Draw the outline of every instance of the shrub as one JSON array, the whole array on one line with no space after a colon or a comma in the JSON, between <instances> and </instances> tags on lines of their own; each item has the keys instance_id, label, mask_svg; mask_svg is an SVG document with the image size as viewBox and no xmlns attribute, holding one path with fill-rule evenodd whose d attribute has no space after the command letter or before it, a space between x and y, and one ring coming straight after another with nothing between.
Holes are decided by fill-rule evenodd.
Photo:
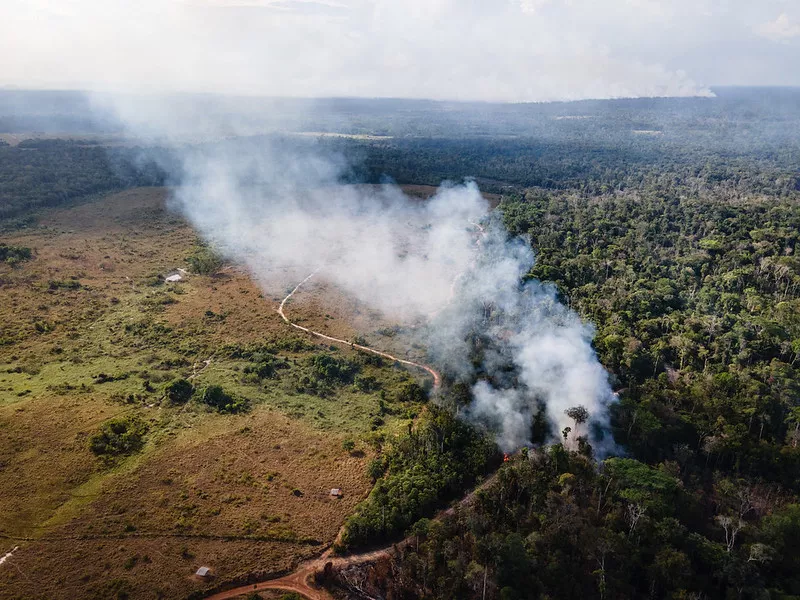
<instances>
[{"instance_id":1,"label":"shrub","mask_svg":"<svg viewBox=\"0 0 800 600\"><path fill-rule=\"evenodd\" d=\"M132 454L139 451L143 447L145 435L148 429L148 425L137 416L128 416L112 419L103 424L89 439L89 448L96 455L107 458L112 458Z\"/></svg>"},{"instance_id":2,"label":"shrub","mask_svg":"<svg viewBox=\"0 0 800 600\"><path fill-rule=\"evenodd\" d=\"M358 350L358 359L361 365L370 366L381 367L385 365L385 360L381 356L364 351Z\"/></svg>"},{"instance_id":3,"label":"shrub","mask_svg":"<svg viewBox=\"0 0 800 600\"><path fill-rule=\"evenodd\" d=\"M343 383L349 383L353 382L354 377L359 370L359 365L342 358L338 358L328 354L322 354L311 357L307 362L311 367L314 378L321 381L332 383L336 382Z\"/></svg>"},{"instance_id":4,"label":"shrub","mask_svg":"<svg viewBox=\"0 0 800 600\"><path fill-rule=\"evenodd\" d=\"M184 404L190 400L194 392L194 387L191 382L185 379L178 379L168 384L165 388L165 395L172 404Z\"/></svg>"},{"instance_id":5,"label":"shrub","mask_svg":"<svg viewBox=\"0 0 800 600\"><path fill-rule=\"evenodd\" d=\"M398 401L405 403L421 403L427 401L427 395L423 388L416 383L412 382L409 382L402 387L398 395Z\"/></svg>"},{"instance_id":6,"label":"shrub","mask_svg":"<svg viewBox=\"0 0 800 600\"><path fill-rule=\"evenodd\" d=\"M235 397L229 394L220 386L216 385L205 387L200 397L200 401L221 413L236 413L244 411L247 407L247 403L245 399Z\"/></svg>"},{"instance_id":7,"label":"shrub","mask_svg":"<svg viewBox=\"0 0 800 600\"><path fill-rule=\"evenodd\" d=\"M364 375L356 375L354 379L354 384L356 388L363 392L370 392L379 389L380 385L376 378L374 376Z\"/></svg>"},{"instance_id":8,"label":"shrub","mask_svg":"<svg viewBox=\"0 0 800 600\"><path fill-rule=\"evenodd\" d=\"M95 377L94 382L96 384L102 384L110 382L125 380L129 377L129 373L108 374L104 373L100 373Z\"/></svg>"},{"instance_id":9,"label":"shrub","mask_svg":"<svg viewBox=\"0 0 800 600\"><path fill-rule=\"evenodd\" d=\"M82 287L80 283L77 279L71 279L67 280L49 280L48 285L48 290L56 290L61 289L76 290Z\"/></svg>"},{"instance_id":10,"label":"shrub","mask_svg":"<svg viewBox=\"0 0 800 600\"><path fill-rule=\"evenodd\" d=\"M207 275L212 275L217 272L223 263L222 257L217 253L211 249L206 247L201 247L192 255L187 258L190 268L193 273Z\"/></svg>"},{"instance_id":11,"label":"shrub","mask_svg":"<svg viewBox=\"0 0 800 600\"><path fill-rule=\"evenodd\" d=\"M32 251L29 247L15 246L10 246L0 242L0 261L5 262L12 267L17 265L21 262L32 258Z\"/></svg>"},{"instance_id":12,"label":"shrub","mask_svg":"<svg viewBox=\"0 0 800 600\"><path fill-rule=\"evenodd\" d=\"M250 358L255 364L245 366L243 370L245 374L254 374L259 380L276 378L278 369L289 369L289 364L285 361L268 354L262 353L254 353Z\"/></svg>"}]
</instances>

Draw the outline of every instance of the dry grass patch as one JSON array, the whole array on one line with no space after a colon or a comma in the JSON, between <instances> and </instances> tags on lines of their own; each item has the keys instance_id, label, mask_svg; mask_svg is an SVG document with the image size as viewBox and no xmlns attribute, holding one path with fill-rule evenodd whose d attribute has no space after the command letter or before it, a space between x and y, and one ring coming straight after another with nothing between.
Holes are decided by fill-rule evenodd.
<instances>
[{"instance_id":1,"label":"dry grass patch","mask_svg":"<svg viewBox=\"0 0 800 600\"><path fill-rule=\"evenodd\" d=\"M22 548L0 568L0 598L174 598L252 573L279 572L331 543L342 523L371 485L365 474L370 436L392 436L418 407L397 402L397 391L411 379L404 370L365 364L361 370L380 384L368 391L338 382L325 397L298 391L298 384L310 371L309 358L323 351L358 362L358 356L347 348L334 351L308 337L311 345L280 344L298 336L275 312L280 301L307 273L275 270L264 293L241 267L226 266L213 276L191 275L178 284L164 284L163 275L185 265L198 240L194 231L164 207L166 189L137 189L80 205L43 211L35 228L1 235L4 243L35 248L35 257L14 268L0 264L0 490L0 532ZM328 286L316 286L298 295L289 312L339 337L370 336L388 320ZM148 424L143 446L107 462L89 452L88 438L112 417L132 415ZM163 387L171 380L190 377L197 388L215 384L249 401L250 413L220 415L196 400L177 406L164 401ZM279 348L275 359L287 365L274 378L252 378L253 362L229 348L267 343ZM204 583L191 575L201 564L213 568L216 580ZM355 453L343 450L345 437L356 441ZM330 498L330 488L342 488L344 499ZM400 341L386 350L404 352Z\"/></svg>"}]
</instances>

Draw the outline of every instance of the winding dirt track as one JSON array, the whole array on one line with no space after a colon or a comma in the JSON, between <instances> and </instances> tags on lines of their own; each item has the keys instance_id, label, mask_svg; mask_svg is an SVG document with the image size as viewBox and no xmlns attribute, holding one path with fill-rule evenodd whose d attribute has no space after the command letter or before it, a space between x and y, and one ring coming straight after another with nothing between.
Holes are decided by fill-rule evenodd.
<instances>
[{"instance_id":1,"label":"winding dirt track","mask_svg":"<svg viewBox=\"0 0 800 600\"><path fill-rule=\"evenodd\" d=\"M333 596L323 589L316 586L312 581L314 574L324 569L329 562L333 568L370 562L380 558L390 556L395 546L391 546L370 552L342 557L333 557L333 548L328 548L321 556L302 562L294 571L287 575L231 589L209 596L206 600L230 600L258 590L280 590L298 593L309 600L335 600ZM287 316L284 308L293 295L319 271L314 271L303 280L282 300L277 311L283 320L290 326L313 336L332 342L345 345L409 366L423 370L433 377L435 391L441 387L441 374L428 365L400 358L378 350L311 330L293 322ZM497 474L493 474L460 501L460 506L470 503L478 491L489 485ZM439 519L454 512L454 507L440 511L435 518ZM472 223L479 231L478 246L485 233L484 227L477 223ZM410 542L410 537L395 545L399 548ZM453 281L452 292L453 296L458 277ZM338 534L337 541L344 530L344 525Z\"/></svg>"},{"instance_id":2,"label":"winding dirt track","mask_svg":"<svg viewBox=\"0 0 800 600\"><path fill-rule=\"evenodd\" d=\"M207 600L223 600L235 598L255 591L268 589L295 592L310 600L334 600L326 590L316 587L311 581L315 573L324 569L327 563L331 563L334 567L357 564L372 561L390 554L391 547L353 556L333 558L331 547L320 556L301 563L294 571L287 575L244 586L238 587L209 596ZM298 284L281 302L277 311L283 320L292 327L311 335L331 342L347 345L353 348L379 356L395 362L423 370L432 376L435 390L441 387L441 376L438 371L427 365L400 358L385 352L311 330L291 321L285 311L286 305L295 293L318 272L314 271Z\"/></svg>"},{"instance_id":3,"label":"winding dirt track","mask_svg":"<svg viewBox=\"0 0 800 600\"><path fill-rule=\"evenodd\" d=\"M439 390L441 383L441 375L434 369L428 365L422 364L397 357L385 352L379 351L372 348L334 337L315 331L292 322L285 314L285 306L287 302L300 288L304 284L310 280L318 271L314 271L296 286L281 302L278 311L283 320L292 327L319 338L336 343L348 345L352 348L366 352L409 366L423 370L432 376L435 390Z\"/></svg>"}]
</instances>

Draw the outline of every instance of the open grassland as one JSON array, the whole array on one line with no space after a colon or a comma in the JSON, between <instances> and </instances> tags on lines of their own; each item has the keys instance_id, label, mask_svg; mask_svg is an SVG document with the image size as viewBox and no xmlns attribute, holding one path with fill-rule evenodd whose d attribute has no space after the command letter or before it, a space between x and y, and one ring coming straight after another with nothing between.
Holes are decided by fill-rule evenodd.
<instances>
[{"instance_id":1,"label":"open grassland","mask_svg":"<svg viewBox=\"0 0 800 600\"><path fill-rule=\"evenodd\" d=\"M342 348L323 346L290 330L274 310L302 273L273 273L274 288L263 291L236 265L225 265L214 276L187 274L181 282L166 284L163 279L198 251L198 237L179 217L165 209L164 189L135 189L85 204L42 212L33 227L0 233L0 242L33 249L33 259L0 267L0 501L0 532L9 548L21 547L0 569L0 598L179 597L247 576L282 571L332 542L341 524L372 485L365 472L374 445L403 428L420 407L401 393L421 376ZM287 311L346 338L373 337L387 322L322 284L293 299ZM90 449L99 431L113 422L136 423L137 443L119 454L98 454ZM201 402L202 391L216 384L242 403L234 415ZM165 396L166 385L186 378L198 392L187 402L173 402ZM348 371L350 378L324 379L319 357ZM199 565L211 566L215 579L205 582L191 576ZM334 500L327 492L341 487L345 497Z\"/></svg>"}]
</instances>

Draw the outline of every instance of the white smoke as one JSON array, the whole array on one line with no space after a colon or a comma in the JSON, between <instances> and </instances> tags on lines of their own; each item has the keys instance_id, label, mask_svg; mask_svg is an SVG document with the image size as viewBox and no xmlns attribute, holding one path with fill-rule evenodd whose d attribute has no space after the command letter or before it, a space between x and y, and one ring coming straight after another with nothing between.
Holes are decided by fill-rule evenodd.
<instances>
[{"instance_id":1,"label":"white smoke","mask_svg":"<svg viewBox=\"0 0 800 600\"><path fill-rule=\"evenodd\" d=\"M446 184L426 203L406 197L396 186L358 186L339 183L348 166L344 159L289 139L273 137L226 141L183 148L183 174L172 200L203 235L245 266L265 288L274 287L276 277L292 272L299 280L312 272L395 320L428 322L416 335L427 348L431 362L452 380L472 384L474 400L461 414L491 430L504 451L531 443L532 418L543 409L555 440L569 420L563 411L577 405L586 406L599 430L607 429L606 406L611 397L606 375L591 346L592 329L558 301L553 288L533 280L522 282L533 263L533 252L521 239L511 240L495 219L487 218L488 206L474 183Z\"/></svg>"},{"instance_id":2,"label":"white smoke","mask_svg":"<svg viewBox=\"0 0 800 600\"><path fill-rule=\"evenodd\" d=\"M553 439L557 439L564 428L575 424L564 412L571 407L584 406L589 411L591 428L587 431L573 432L569 441L586 434L600 453L610 450L614 445L605 435L608 429L608 405L613 398L606 371L600 364L592 347L593 329L559 301L554 287L535 280L522 280L533 265L534 255L521 239L509 240L506 233L496 221L486 229L478 255L456 294L457 301L448 306L431 326L430 352L455 378L481 378L473 387L474 402L466 411L469 418L486 424L497 432L497 440L502 449L509 451L530 443L532 417L543 408ZM479 366L473 363L476 353L481 357ZM473 340L471 345L464 344L467 339Z\"/></svg>"},{"instance_id":3,"label":"white smoke","mask_svg":"<svg viewBox=\"0 0 800 600\"><path fill-rule=\"evenodd\" d=\"M487 212L487 204L474 184L442 187L428 203L411 202L394 186L368 186L340 185L338 180L345 167L344 163L288 143L281 144L261 138L256 142L244 143L231 142L198 148L185 155L185 179L174 195L180 207L203 234L246 265L259 280L268 281L276 269L323 270L322 275L361 300L392 315L412 319L433 313L448 301L453 275L465 270L474 256L474 242L468 230L469 223Z\"/></svg>"}]
</instances>

